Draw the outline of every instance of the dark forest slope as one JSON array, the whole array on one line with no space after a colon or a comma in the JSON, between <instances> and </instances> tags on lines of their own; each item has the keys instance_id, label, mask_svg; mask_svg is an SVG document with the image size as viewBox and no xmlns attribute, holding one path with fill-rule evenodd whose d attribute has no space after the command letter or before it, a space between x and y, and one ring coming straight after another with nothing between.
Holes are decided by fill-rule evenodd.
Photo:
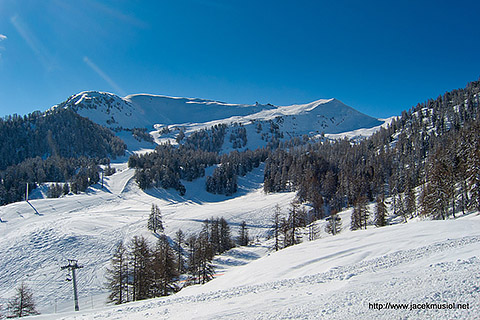
<instances>
[{"instance_id":1,"label":"dark forest slope","mask_svg":"<svg viewBox=\"0 0 480 320\"><path fill-rule=\"evenodd\" d=\"M23 117L13 115L0 120L0 205L21 200L25 190L26 183L29 183L32 189L39 183L50 181L62 182L71 181L75 191L84 190L88 185L98 180L98 169L96 165L100 159L124 155L126 147L125 143L113 134L111 130L96 124L70 110L58 109L44 113L36 112Z\"/></svg>"}]
</instances>

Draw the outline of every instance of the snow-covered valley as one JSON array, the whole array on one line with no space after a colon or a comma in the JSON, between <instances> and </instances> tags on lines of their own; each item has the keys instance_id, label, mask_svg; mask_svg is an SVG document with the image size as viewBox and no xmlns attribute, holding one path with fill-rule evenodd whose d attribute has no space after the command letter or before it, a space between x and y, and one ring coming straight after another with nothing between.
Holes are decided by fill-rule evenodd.
<instances>
[{"instance_id":1,"label":"snow-covered valley","mask_svg":"<svg viewBox=\"0 0 480 320\"><path fill-rule=\"evenodd\" d=\"M294 193L264 194L261 188L261 167L240 180L241 196L229 197L207 194L201 187L201 179L192 183L185 197L181 197L174 191L160 190L143 193L132 180L133 171L124 164L117 164L117 173L105 180L105 188L96 185L85 194L68 196L58 199L30 200L40 214L36 213L24 202L1 207L0 267L1 297L11 296L18 281L23 280L33 289L43 319L263 319L294 319L401 318L473 319L479 311L480 218L477 212L453 220L441 221L425 221L413 220L408 223L353 232L348 230L349 210L340 213L344 222L343 231L337 236L327 235L324 230L325 221L319 221L320 238L276 252L271 250L272 242L264 239L271 224L271 219L276 203L285 209L294 197ZM252 237L261 239L247 248L236 248L217 258L216 262L221 268L218 277L205 285L188 287L173 296L106 308L105 271L116 242L141 234L155 240L145 226L151 203L157 203L163 212L167 234L171 235L180 228L187 233L199 230L203 220L211 217L224 216L234 229L243 220L247 221ZM81 313L72 313L71 283L65 281L65 272L59 269L70 258L78 259L84 267L78 274ZM465 303L470 307L465 310L409 310L411 303L419 304ZM378 309L379 303L408 304L407 310Z\"/></svg>"},{"instance_id":2,"label":"snow-covered valley","mask_svg":"<svg viewBox=\"0 0 480 320\"><path fill-rule=\"evenodd\" d=\"M146 193L140 190L132 178L135 170L127 168L125 164L118 164L117 173L105 179L104 190L97 184L84 194L72 195L57 199L47 199L29 200L39 213L38 215L25 201L4 206L0 210L0 241L2 249L0 253L0 298L11 296L17 283L22 280L31 286L36 292L36 299L41 311L52 312L64 301L70 301L71 285L65 281L65 272L60 271L60 266L65 264L68 259L77 259L84 267L79 274L79 295L85 299L106 291L104 284L105 269L109 262L115 245L119 241L128 241L135 235L145 235L153 242L155 238L146 228L152 202L160 206L165 222L166 234L172 236L180 228L187 234L198 231L205 219L223 216L234 229L243 220L247 221L252 237L264 236L268 230L271 212L276 204L286 207L294 197L294 193L285 193L266 195L261 190L261 167L240 180L239 193L236 197L229 197L209 194L204 189L205 179L198 179L193 182L186 182L189 192L181 198L175 190L151 190Z\"/></svg>"},{"instance_id":3,"label":"snow-covered valley","mask_svg":"<svg viewBox=\"0 0 480 320\"><path fill-rule=\"evenodd\" d=\"M28 202L10 203L0 208L0 305L6 306L20 282L32 289L41 319L359 319L367 318L384 319L474 319L479 312L480 274L480 216L478 211L457 212L457 217L441 221L410 213L409 218L387 212L388 227L376 228L373 215L375 203L367 204L370 215L367 230L350 231L351 207L339 212L342 223L341 232L334 236L326 233L326 219L315 221L316 239L309 242L309 228L301 229L302 243L275 252L271 237L274 212L278 206L285 216L298 195L294 192L264 192L264 185L267 162L243 175L237 174L238 189L230 196L206 192L207 179L222 163L206 166L204 175L190 181L180 180L186 194L172 188L140 187L135 180L135 169L128 166L128 155L149 153L160 143L182 144L181 133L187 137L201 130L216 126L224 129L217 155L266 147L271 143L285 142L285 150L313 141L326 144L338 139L351 146L395 121L395 117L380 120L363 115L335 99L320 100L307 104L278 107L270 105L237 105L205 100L146 95L135 95L122 98L107 93L86 92L73 96L59 107L69 108L99 124L110 126L127 145L127 155L110 163L116 172L79 194L70 193L54 199L46 197L50 183L44 183L30 193ZM127 303L119 306L107 305L106 271L118 242L128 243L133 237L142 235L152 244L158 237L147 229L147 220L153 203L161 209L166 235L172 240L179 228L188 236L199 232L206 219L224 217L231 228L233 237L237 237L242 221L246 222L251 241L249 246L234 248L214 258L215 278L206 284L189 286L171 296ZM65 270L60 270L70 259L76 259L82 267L77 274L80 312L73 312L72 287ZM132 133L139 128L149 139L142 139ZM419 202L421 191L419 186L412 196ZM399 138L397 134L388 141L393 147ZM278 166L278 180L287 173ZM363 172L371 178L374 172L372 168Z\"/></svg>"}]
</instances>

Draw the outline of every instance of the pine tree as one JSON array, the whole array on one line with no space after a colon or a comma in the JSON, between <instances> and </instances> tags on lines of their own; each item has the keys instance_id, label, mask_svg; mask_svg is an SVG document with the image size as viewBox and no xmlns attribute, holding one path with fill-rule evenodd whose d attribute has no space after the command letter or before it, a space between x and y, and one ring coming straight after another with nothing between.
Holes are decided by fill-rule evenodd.
<instances>
[{"instance_id":1,"label":"pine tree","mask_svg":"<svg viewBox=\"0 0 480 320\"><path fill-rule=\"evenodd\" d=\"M318 220L319 219L323 219L325 213L324 206L324 201L322 195L318 192L312 194L312 203L314 214L314 218Z\"/></svg>"},{"instance_id":2,"label":"pine tree","mask_svg":"<svg viewBox=\"0 0 480 320\"><path fill-rule=\"evenodd\" d=\"M469 165L469 159L468 155L470 152L469 148L470 144L468 140L468 134L463 132L458 138L457 148L458 168L459 191L461 196L460 205L463 214L465 214L465 210L468 209L469 198L468 194L469 190L467 181Z\"/></svg>"},{"instance_id":3,"label":"pine tree","mask_svg":"<svg viewBox=\"0 0 480 320\"><path fill-rule=\"evenodd\" d=\"M176 253L177 268L177 272L180 274L184 272L185 270L184 265L183 250L182 245L185 241L185 237L182 230L180 229L176 232L175 237L175 245L174 249Z\"/></svg>"},{"instance_id":4,"label":"pine tree","mask_svg":"<svg viewBox=\"0 0 480 320\"><path fill-rule=\"evenodd\" d=\"M361 196L357 198L355 206L352 213L351 220L351 230L357 230L362 228L367 229L368 214L367 203L367 199L365 196Z\"/></svg>"},{"instance_id":5,"label":"pine tree","mask_svg":"<svg viewBox=\"0 0 480 320\"><path fill-rule=\"evenodd\" d=\"M449 172L450 168L446 159L445 154L446 152L442 145L428 158L427 169L427 173L426 186L429 192L425 199L429 205L428 210L429 214L435 219L446 219L448 216L448 209L450 204L452 185L449 178L450 176Z\"/></svg>"},{"instance_id":6,"label":"pine tree","mask_svg":"<svg viewBox=\"0 0 480 320\"><path fill-rule=\"evenodd\" d=\"M240 226L238 240L238 244L241 246L247 246L249 242L248 228L247 228L245 220L244 222L243 220Z\"/></svg>"},{"instance_id":7,"label":"pine tree","mask_svg":"<svg viewBox=\"0 0 480 320\"><path fill-rule=\"evenodd\" d=\"M408 214L409 214L411 218L417 215L417 210L416 199L415 190L413 186L409 185L406 190L405 193L405 205L407 213Z\"/></svg>"},{"instance_id":8,"label":"pine tree","mask_svg":"<svg viewBox=\"0 0 480 320\"><path fill-rule=\"evenodd\" d=\"M191 278L193 278L194 283L196 283L195 279L196 280L198 268L198 250L197 252L198 245L197 236L195 235L190 235L186 243L189 248L187 265L188 267L188 271L191 276Z\"/></svg>"},{"instance_id":9,"label":"pine tree","mask_svg":"<svg viewBox=\"0 0 480 320\"><path fill-rule=\"evenodd\" d=\"M351 221L350 228L352 231L356 230L361 229L361 218L360 213L357 207L355 206L353 209L351 216Z\"/></svg>"},{"instance_id":10,"label":"pine tree","mask_svg":"<svg viewBox=\"0 0 480 320\"><path fill-rule=\"evenodd\" d=\"M273 223L272 228L273 234L275 241L275 251L278 251L280 248L280 236L281 226L281 222L280 218L281 210L280 206L276 203L275 210L272 221Z\"/></svg>"},{"instance_id":11,"label":"pine tree","mask_svg":"<svg viewBox=\"0 0 480 320\"><path fill-rule=\"evenodd\" d=\"M108 300L116 304L121 304L128 301L127 290L128 282L127 284L128 277L128 264L126 250L122 241L117 243L114 254L110 262L111 266L106 270L107 275L106 276L107 281L106 285L110 292Z\"/></svg>"},{"instance_id":12,"label":"pine tree","mask_svg":"<svg viewBox=\"0 0 480 320\"><path fill-rule=\"evenodd\" d=\"M150 216L149 217L147 226L149 230L152 230L156 234L158 230L161 234L164 230L161 212L158 206L154 204L152 204Z\"/></svg>"},{"instance_id":13,"label":"pine tree","mask_svg":"<svg viewBox=\"0 0 480 320\"><path fill-rule=\"evenodd\" d=\"M290 224L288 220L284 217L281 217L280 222L280 229L283 240L283 249L294 244L289 241L291 241L291 237L289 236L290 228Z\"/></svg>"},{"instance_id":14,"label":"pine tree","mask_svg":"<svg viewBox=\"0 0 480 320\"><path fill-rule=\"evenodd\" d=\"M152 254L147 242L143 236L135 236L131 241L129 247L129 259L131 266L131 279L132 295L133 301L151 298L150 291L152 284Z\"/></svg>"},{"instance_id":15,"label":"pine tree","mask_svg":"<svg viewBox=\"0 0 480 320\"><path fill-rule=\"evenodd\" d=\"M197 272L199 281L203 284L213 279L214 272L214 268L211 262L214 255L211 244L209 240L208 229L204 226L197 239L197 265L198 267Z\"/></svg>"},{"instance_id":16,"label":"pine tree","mask_svg":"<svg viewBox=\"0 0 480 320\"><path fill-rule=\"evenodd\" d=\"M219 219L214 219L213 216L210 220L210 240L212 247L213 252L217 254L218 253L222 253L220 245L220 223Z\"/></svg>"},{"instance_id":17,"label":"pine tree","mask_svg":"<svg viewBox=\"0 0 480 320\"><path fill-rule=\"evenodd\" d=\"M312 221L307 227L308 227L308 240L311 241L316 240L318 237L318 230L317 226L316 221Z\"/></svg>"},{"instance_id":18,"label":"pine tree","mask_svg":"<svg viewBox=\"0 0 480 320\"><path fill-rule=\"evenodd\" d=\"M233 241L232 241L230 228L226 220L222 217L221 217L219 222L220 228L220 245L221 251L222 253L229 250L233 247Z\"/></svg>"},{"instance_id":19,"label":"pine tree","mask_svg":"<svg viewBox=\"0 0 480 320\"><path fill-rule=\"evenodd\" d=\"M40 313L36 310L33 295L28 287L23 283L22 283L17 287L15 296L8 301L8 309L10 313L11 317L23 317L31 315L37 315Z\"/></svg>"},{"instance_id":20,"label":"pine tree","mask_svg":"<svg viewBox=\"0 0 480 320\"><path fill-rule=\"evenodd\" d=\"M473 210L480 211L480 144L479 140L480 130L479 120L477 120L471 131L468 136L469 138L470 145L468 149L467 168L467 182L469 191L471 196L469 208Z\"/></svg>"},{"instance_id":21,"label":"pine tree","mask_svg":"<svg viewBox=\"0 0 480 320\"><path fill-rule=\"evenodd\" d=\"M407 223L407 217L409 214L408 210L407 209L406 198L401 194L398 195L397 208L398 208L397 213L404 219L404 223Z\"/></svg>"},{"instance_id":22,"label":"pine tree","mask_svg":"<svg viewBox=\"0 0 480 320\"><path fill-rule=\"evenodd\" d=\"M179 143L185 138L185 134L182 128L181 128L176 138L176 142Z\"/></svg>"},{"instance_id":23,"label":"pine tree","mask_svg":"<svg viewBox=\"0 0 480 320\"><path fill-rule=\"evenodd\" d=\"M377 227L381 227L386 225L387 223L386 221L387 209L383 195L379 195L376 200L375 213L375 224Z\"/></svg>"},{"instance_id":24,"label":"pine tree","mask_svg":"<svg viewBox=\"0 0 480 320\"><path fill-rule=\"evenodd\" d=\"M288 217L289 231L290 240L289 241L290 244L293 245L297 244L301 242L301 238L299 234L298 233L299 229L298 229L301 225L302 219L300 219L300 215L301 211L299 209L299 204L294 202L292 202Z\"/></svg>"},{"instance_id":25,"label":"pine tree","mask_svg":"<svg viewBox=\"0 0 480 320\"><path fill-rule=\"evenodd\" d=\"M394 187L391 191L391 211L392 212L395 217L398 213L397 202L398 193L396 187Z\"/></svg>"},{"instance_id":26,"label":"pine tree","mask_svg":"<svg viewBox=\"0 0 480 320\"><path fill-rule=\"evenodd\" d=\"M199 234L190 236L187 244L190 250L188 258L188 269L193 279L194 283L205 283L213 278L214 272L214 268L211 262L214 255L209 237L209 229L208 224L204 224L204 226Z\"/></svg>"},{"instance_id":27,"label":"pine tree","mask_svg":"<svg viewBox=\"0 0 480 320\"><path fill-rule=\"evenodd\" d=\"M152 253L152 274L153 278L152 285L152 296L165 296L178 291L174 281L178 276L177 267L174 254L166 236L162 234L157 241L154 251Z\"/></svg>"},{"instance_id":28,"label":"pine tree","mask_svg":"<svg viewBox=\"0 0 480 320\"><path fill-rule=\"evenodd\" d=\"M58 183L54 183L56 184L50 186L47 191L47 197L50 198L59 198L62 194L63 188Z\"/></svg>"},{"instance_id":29,"label":"pine tree","mask_svg":"<svg viewBox=\"0 0 480 320\"><path fill-rule=\"evenodd\" d=\"M62 188L62 192L64 195L68 195L70 192L69 184L68 183L64 183Z\"/></svg>"},{"instance_id":30,"label":"pine tree","mask_svg":"<svg viewBox=\"0 0 480 320\"><path fill-rule=\"evenodd\" d=\"M424 183L422 186L422 190L420 194L419 203L419 207L420 214L427 217L432 216L433 216L434 206L435 201L434 194L430 191L431 187L429 183Z\"/></svg>"},{"instance_id":31,"label":"pine tree","mask_svg":"<svg viewBox=\"0 0 480 320\"><path fill-rule=\"evenodd\" d=\"M325 231L330 234L335 235L341 232L341 224L342 226L340 215L339 217L336 211L332 211L330 217L326 217L327 223L325 227Z\"/></svg>"}]
</instances>

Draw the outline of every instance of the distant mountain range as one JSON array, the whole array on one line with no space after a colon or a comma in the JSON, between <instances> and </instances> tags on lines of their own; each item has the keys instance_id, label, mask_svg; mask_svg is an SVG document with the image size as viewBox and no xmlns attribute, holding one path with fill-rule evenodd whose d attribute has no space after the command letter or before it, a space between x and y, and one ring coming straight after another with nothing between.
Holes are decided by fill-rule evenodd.
<instances>
[{"instance_id":1,"label":"distant mountain range","mask_svg":"<svg viewBox=\"0 0 480 320\"><path fill-rule=\"evenodd\" d=\"M49 181L74 181L82 170L77 169L75 174L62 169L49 170L48 158L69 158L72 166L78 166L74 159L85 157L94 159L113 158L124 155L125 149L130 154L140 151L153 151L155 145L167 142L173 144L189 144L195 148L209 146L205 151L217 150L221 155L234 151L254 150L264 147L277 148L280 143L295 139L305 141L304 136L318 136L323 133L334 134L360 129L377 127L384 122L359 112L335 99L319 100L311 103L287 106L275 106L271 104L232 104L209 100L141 94L132 95L122 98L110 93L90 91L74 95L45 112L36 112L24 117L13 116L7 117L0 124L0 151L0 205L20 200L27 182L34 186ZM206 131L213 127L222 128L219 135L211 141ZM31 159L36 158L37 163L32 168ZM81 184L86 187L96 179ZM86 170L89 165L82 163Z\"/></svg>"},{"instance_id":2,"label":"distant mountain range","mask_svg":"<svg viewBox=\"0 0 480 320\"><path fill-rule=\"evenodd\" d=\"M141 94L130 95L123 98L110 93L91 91L87 91L74 95L54 108L68 108L97 123L113 129L121 128L125 129L142 128L151 129L169 125L188 125L215 122L229 123L236 122L244 124L256 121L265 121L277 119L280 126L284 127L284 131L294 131L298 134L321 133L336 133L377 126L384 122L359 112L336 99L320 100L305 104L286 106L280 106L256 104L251 105L241 104L233 104L209 100L199 99L171 97L157 95Z\"/></svg>"}]
</instances>

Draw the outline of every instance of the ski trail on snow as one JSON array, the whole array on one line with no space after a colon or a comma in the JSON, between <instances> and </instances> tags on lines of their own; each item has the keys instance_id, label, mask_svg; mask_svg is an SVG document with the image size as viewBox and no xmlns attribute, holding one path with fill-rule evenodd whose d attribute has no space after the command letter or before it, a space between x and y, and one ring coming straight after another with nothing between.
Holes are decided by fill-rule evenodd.
<instances>
[{"instance_id":1,"label":"ski trail on snow","mask_svg":"<svg viewBox=\"0 0 480 320\"><path fill-rule=\"evenodd\" d=\"M196 303L228 303L228 299L235 299L250 295L269 296L294 291L307 296L319 285L323 285L325 292L342 287L341 282L350 281L360 276L369 276L387 271L396 267L409 264L437 254L447 253L480 242L480 236L468 236L456 239L450 239L413 249L401 250L369 260L333 268L325 272L289 279L278 280L255 285L249 285L185 296L156 299L138 304L128 304L107 310L100 311L93 314L76 315L76 319L107 318L117 319L136 318L172 318L169 314L169 308L173 308L177 305L190 305ZM335 304L335 301L313 302L307 299L301 306L295 305L285 308L284 302L281 308L274 308L270 307L266 313L254 315L257 319L269 318L303 318L308 319L318 317L320 312L326 312L326 310L318 310L318 304ZM467 270L478 267L480 260L475 256L466 261L431 265L429 269L453 268L446 265L450 264L454 267L458 264L464 264ZM364 299L364 297L354 296L345 297L343 290L338 298L346 304L346 309L351 308L351 301ZM339 319L346 316L340 309L338 314L328 317ZM248 315L254 310L244 310L240 316ZM224 314L221 318L232 316L231 311L228 315ZM409 281L402 279L396 279L400 283ZM277 303L282 298L272 300ZM366 290L373 290L368 286ZM357 308L361 314L361 308ZM449 317L445 312L444 316ZM331 310L335 309L334 305Z\"/></svg>"}]
</instances>

